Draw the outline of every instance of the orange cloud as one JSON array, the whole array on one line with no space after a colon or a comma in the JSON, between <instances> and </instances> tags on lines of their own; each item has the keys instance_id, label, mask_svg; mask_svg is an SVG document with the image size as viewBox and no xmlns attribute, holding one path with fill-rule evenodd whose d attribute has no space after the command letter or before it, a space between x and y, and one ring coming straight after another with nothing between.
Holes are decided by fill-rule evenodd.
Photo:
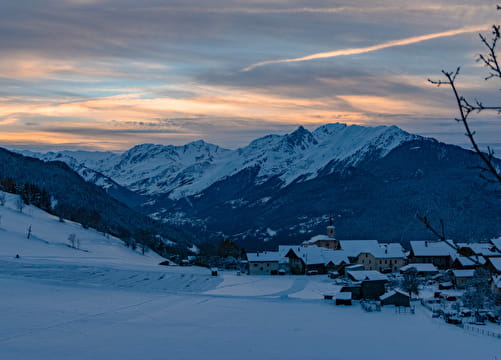
<instances>
[{"instance_id":1,"label":"orange cloud","mask_svg":"<svg viewBox=\"0 0 501 360\"><path fill-rule=\"evenodd\" d=\"M7 101L0 101L0 143L26 140L45 139L49 143L61 144L69 141L78 142L86 140L93 144L107 140L105 146L114 149L120 149L140 142L163 137L166 131L170 138L184 139L206 137L201 133L194 133L191 128L184 127L181 120L174 123L164 120L189 118L223 127L252 128L256 126L264 127L268 124L290 124L319 125L327 122L340 121L351 123L369 120L362 112L336 110L342 102L335 98L307 99L294 99L268 93L262 93L219 87L198 87L199 96L188 98L143 98L143 93L135 93L63 102L55 100L41 102L36 99L28 103L23 99L11 99ZM64 133L52 132L53 128L64 128ZM85 135L90 129L95 129L93 136ZM126 134L127 131L134 132L134 138ZM96 129L103 129L102 137ZM142 136L138 129L145 131ZM113 139L105 139L113 134ZM30 127L24 124L29 121Z\"/></svg>"}]
</instances>

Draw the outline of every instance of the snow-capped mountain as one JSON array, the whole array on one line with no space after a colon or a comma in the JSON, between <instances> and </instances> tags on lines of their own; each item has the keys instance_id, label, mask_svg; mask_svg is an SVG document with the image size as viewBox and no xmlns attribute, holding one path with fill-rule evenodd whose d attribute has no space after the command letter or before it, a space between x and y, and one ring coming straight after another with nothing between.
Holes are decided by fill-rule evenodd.
<instances>
[{"instance_id":1,"label":"snow-capped mountain","mask_svg":"<svg viewBox=\"0 0 501 360\"><path fill-rule=\"evenodd\" d=\"M465 149L408 133L394 126L369 127L328 124L311 131L301 127L287 135L269 135L252 141L248 146L231 151L199 140L182 146L139 145L121 154L109 153L71 152L40 154L30 154L45 160L62 160L88 180L105 188L109 194L145 215L179 229L193 233L197 241L219 240L229 237L238 241L247 249L257 249L264 244L270 248L277 244L301 242L323 230L328 216L333 216L341 238L373 239L406 242L430 237L429 233L416 218L417 213L444 220L447 225L447 235L459 241L481 240L497 235L501 230L499 219L501 204L490 188L473 169L480 165L478 156Z\"/></svg>"},{"instance_id":2,"label":"snow-capped mountain","mask_svg":"<svg viewBox=\"0 0 501 360\"><path fill-rule=\"evenodd\" d=\"M306 181L314 178L328 166L332 168L334 164L346 166L353 166L370 156L383 157L400 144L420 137L408 133L395 126L367 127L335 123L322 126L311 132L301 126L292 133L284 135L269 135L252 141L248 146L234 150L228 150L201 140L181 146L167 146L147 144L138 145L121 154L88 152L83 151L40 154L31 153L26 155L36 156L44 160L59 160L65 162L89 181L93 182L103 187L111 186L111 180L131 190L144 195L169 194L170 199L178 199L199 193L217 182L250 168L259 168L254 183L258 185L278 176L282 188L296 181Z\"/></svg>"}]
</instances>

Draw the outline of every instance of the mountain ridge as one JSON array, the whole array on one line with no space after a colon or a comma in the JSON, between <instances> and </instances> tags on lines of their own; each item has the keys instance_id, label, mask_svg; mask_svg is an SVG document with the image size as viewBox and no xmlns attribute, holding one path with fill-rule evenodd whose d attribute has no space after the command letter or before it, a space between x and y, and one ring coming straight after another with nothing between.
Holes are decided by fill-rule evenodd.
<instances>
[{"instance_id":1,"label":"mountain ridge","mask_svg":"<svg viewBox=\"0 0 501 360\"><path fill-rule=\"evenodd\" d=\"M200 140L179 146L169 145L139 144L121 154L89 152L75 152L23 153L48 161L58 160L63 161L87 179L103 187L112 185L109 179L132 191L144 195L169 194L170 199L177 200L187 196L195 195L226 177L235 175L243 169L258 166L260 170L256 178L256 184L264 183L272 177L279 176L284 187L297 180L302 181L314 178L334 160L338 162L344 161L345 166L353 166L369 155L381 157L403 142L415 139L426 139L416 135L410 134L394 126L367 127L335 123L321 126L311 132L301 126L291 133L283 135L268 135L254 140L244 147L235 150L231 150ZM96 173L105 177L100 179Z\"/></svg>"}]
</instances>

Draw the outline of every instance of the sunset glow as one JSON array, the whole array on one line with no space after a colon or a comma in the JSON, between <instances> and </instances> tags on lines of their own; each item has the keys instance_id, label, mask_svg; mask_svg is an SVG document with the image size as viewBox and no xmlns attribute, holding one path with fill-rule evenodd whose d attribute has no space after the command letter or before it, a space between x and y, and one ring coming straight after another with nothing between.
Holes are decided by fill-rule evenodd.
<instances>
[{"instance_id":1,"label":"sunset glow","mask_svg":"<svg viewBox=\"0 0 501 360\"><path fill-rule=\"evenodd\" d=\"M439 77L441 70L462 67L460 87L473 96L489 100L497 86L482 80L486 72L474 59L482 49L477 33L489 34L489 26L496 22L495 4L488 2L426 1L416 6L402 0L386 0L377 4L365 0L333 2L264 2L214 1L202 7L199 2L150 1L146 4L129 1L93 1L51 0L42 4L36 1L3 3L0 8L0 147L73 148L123 150L139 143L181 144L200 139L231 148L243 146L253 138L271 133L286 133L301 125L312 128L330 122L370 125L397 125L406 130L460 144L467 142L453 120L457 113L448 89L431 86L426 79ZM500 131L499 121L495 115L482 117L475 127L480 141L497 147Z\"/></svg>"}]
</instances>

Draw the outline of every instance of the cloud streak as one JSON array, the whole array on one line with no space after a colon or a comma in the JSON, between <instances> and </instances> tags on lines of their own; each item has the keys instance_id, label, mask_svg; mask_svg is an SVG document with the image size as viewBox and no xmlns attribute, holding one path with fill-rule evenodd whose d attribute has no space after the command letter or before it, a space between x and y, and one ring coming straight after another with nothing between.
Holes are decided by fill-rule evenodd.
<instances>
[{"instance_id":1,"label":"cloud streak","mask_svg":"<svg viewBox=\"0 0 501 360\"><path fill-rule=\"evenodd\" d=\"M244 72L250 71L258 67L275 64L285 63L300 62L328 58L332 58L340 56L347 56L361 54L380 50L393 47L410 45L413 44L438 38L453 36L466 33L479 32L488 29L489 25L483 25L479 26L471 26L453 30L418 36L395 40L375 45L365 47L351 48L325 52L316 53L301 57L285 59L271 60L255 63L240 70Z\"/></svg>"}]
</instances>

